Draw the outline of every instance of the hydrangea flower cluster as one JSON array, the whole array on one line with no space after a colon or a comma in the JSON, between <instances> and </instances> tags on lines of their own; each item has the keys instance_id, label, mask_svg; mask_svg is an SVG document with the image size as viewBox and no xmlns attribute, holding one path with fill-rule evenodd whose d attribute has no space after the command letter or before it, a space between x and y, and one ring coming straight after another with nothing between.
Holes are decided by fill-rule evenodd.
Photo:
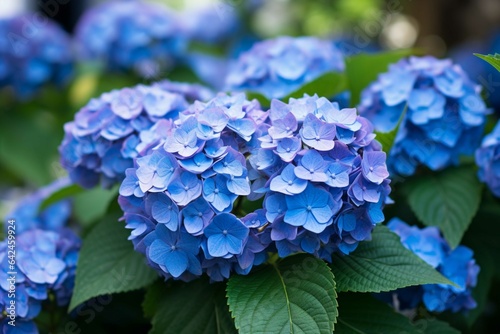
<instances>
[{"instance_id":1,"label":"hydrangea flower cluster","mask_svg":"<svg viewBox=\"0 0 500 334\"><path fill-rule=\"evenodd\" d=\"M297 38L287 37L280 37L275 39L267 40L257 43L248 51L241 54L235 65L230 71L226 79L226 85L228 90L246 90L258 92L269 98L283 98L296 90L303 85L328 72L342 72L345 68L343 55L331 42L311 37L301 37Z\"/></svg>"},{"instance_id":2,"label":"hydrangea flower cluster","mask_svg":"<svg viewBox=\"0 0 500 334\"><path fill-rule=\"evenodd\" d=\"M104 187L109 187L123 180L125 176L125 170L133 166L133 160L139 153L157 144L166 134L165 128L169 128L171 124L170 120L176 118L181 111L188 107L188 99L199 99L204 100L211 97L211 92L202 86L196 85L181 84L165 81L148 86L140 85L135 87L112 91L92 100L76 114L74 121L65 124L65 137L59 149L61 156L61 163L68 171L72 181L84 187L89 188L95 186L101 179Z\"/></svg>"},{"instance_id":3,"label":"hydrangea flower cluster","mask_svg":"<svg viewBox=\"0 0 500 334\"><path fill-rule=\"evenodd\" d=\"M54 203L39 212L42 202L54 193L70 184L69 178L62 178L24 197L7 216L14 217L19 223L16 227L16 233L19 234L32 229L38 229L56 231L65 226L71 214L71 204L69 200L65 199Z\"/></svg>"},{"instance_id":4,"label":"hydrangea flower cluster","mask_svg":"<svg viewBox=\"0 0 500 334\"><path fill-rule=\"evenodd\" d=\"M227 40L236 35L240 24L237 10L229 4L223 2L214 5L185 12L182 16L182 21L186 28L189 39L195 41L210 44L215 44L222 43Z\"/></svg>"},{"instance_id":5,"label":"hydrangea flower cluster","mask_svg":"<svg viewBox=\"0 0 500 334\"><path fill-rule=\"evenodd\" d=\"M115 1L102 4L87 11L79 22L76 29L76 37L83 59L103 62L110 70L135 70L138 74L148 77L157 75L158 71L168 69L184 51L187 42L185 33L176 15L161 5L138 1Z\"/></svg>"},{"instance_id":6,"label":"hydrangea flower cluster","mask_svg":"<svg viewBox=\"0 0 500 334\"><path fill-rule=\"evenodd\" d=\"M130 237L137 251L145 254L150 265L167 278L189 280L206 272L215 282L229 277L232 270L245 275L253 266L264 262L267 251L275 251L282 257L295 252L307 252L330 261L333 250L347 254L356 248L358 242L369 238L374 225L384 220L381 208L388 200L390 189L384 154L374 139L371 123L357 115L355 109L339 109L325 98L309 97L291 101L288 105L274 99L270 112L263 112L256 101L247 101L243 94L233 96L220 95L206 103L195 102L190 108L179 114L164 143L135 160L135 168L127 169L126 178L121 185L119 202L125 214L126 227L132 230ZM265 194L264 207L238 218L242 211L242 195L253 201Z\"/></svg>"},{"instance_id":7,"label":"hydrangea flower cluster","mask_svg":"<svg viewBox=\"0 0 500 334\"><path fill-rule=\"evenodd\" d=\"M476 151L475 157L476 159L476 163L479 167L478 175L480 180L485 183L496 197L500 197L500 122L498 122L491 134L485 136L481 145Z\"/></svg>"},{"instance_id":8,"label":"hydrangea flower cluster","mask_svg":"<svg viewBox=\"0 0 500 334\"><path fill-rule=\"evenodd\" d=\"M219 281L229 277L230 272L248 273L253 265L262 263L266 257L264 250L267 246L261 239L260 229L265 222L264 215L259 212L250 214L240 219L232 213L240 210L241 197L251 193L245 154L247 144L256 133L257 126L265 120L265 115L257 101L247 101L243 94L232 96L221 94L207 103L196 102L183 112L167 131L166 141L135 160L135 167L126 170L126 177L121 186L119 202L125 214L126 227L132 230L130 237L138 251L146 255L149 264L166 278L189 280L206 272L212 280Z\"/></svg>"},{"instance_id":9,"label":"hydrangea flower cluster","mask_svg":"<svg viewBox=\"0 0 500 334\"><path fill-rule=\"evenodd\" d=\"M378 79L363 91L361 103L359 107L360 114L372 121L377 131L386 132L393 130L397 125L402 113L406 111L388 159L389 170L401 175L408 176L413 174L419 165L424 165L433 170L439 170L457 163L460 155L471 155L479 145L485 121L485 117L489 112L480 95L480 87L472 82L459 66L455 65L449 60L441 60L429 56L425 57L410 57L390 66L389 71L380 75Z\"/></svg>"},{"instance_id":10,"label":"hydrangea flower cluster","mask_svg":"<svg viewBox=\"0 0 500 334\"><path fill-rule=\"evenodd\" d=\"M347 255L356 248L359 242L370 238L373 227L384 220L382 208L389 199L390 188L385 153L380 150L380 145L374 140L373 127L369 121L357 115L355 108L339 109L338 104L316 96L311 97L306 95L303 99L290 99L289 105L273 99L269 113L269 122L259 128L260 147L254 150L249 162L252 168L249 172L254 196L265 193L264 204L266 219L270 224L266 230L270 232L269 238L275 243L279 256L283 257L296 252L306 252L330 261L332 252L337 251Z\"/></svg>"},{"instance_id":11,"label":"hydrangea flower cluster","mask_svg":"<svg viewBox=\"0 0 500 334\"><path fill-rule=\"evenodd\" d=\"M52 204L40 212L40 206L44 200L60 189L69 185L69 178L63 178L24 197L7 217L6 221L11 218L15 220L15 240L10 235L9 231L12 227L10 223L5 224L7 238L0 243L0 307L1 311L0 320L4 328L15 329L23 333L38 333L36 326L31 320L40 313L42 304L52 293L58 306L66 306L69 302L73 291L76 268L81 241L71 230L65 227L69 219L71 207L69 200L63 200ZM12 308L10 308L11 300L15 300L16 326L7 326L7 322L11 321ZM10 279L10 272L16 272L15 279ZM15 299L11 294L15 287Z\"/></svg>"},{"instance_id":12,"label":"hydrangea flower cluster","mask_svg":"<svg viewBox=\"0 0 500 334\"><path fill-rule=\"evenodd\" d=\"M441 236L439 230L435 227L427 227L423 229L414 226L410 226L397 218L393 218L387 226L394 232L399 235L404 246L410 250L431 266L435 268L445 277L457 284L457 287L444 284L433 284L414 287L398 290L394 293L398 300L400 309L407 309L416 307L421 301L429 311L442 312L448 310L452 312L464 311L474 309L477 305L471 294L472 288L476 286L478 273L480 269L473 257L473 251L467 247L461 245L452 250L447 243Z\"/></svg>"},{"instance_id":13,"label":"hydrangea flower cluster","mask_svg":"<svg viewBox=\"0 0 500 334\"><path fill-rule=\"evenodd\" d=\"M0 87L12 87L17 95L21 98L25 98L37 92L44 84L51 83L62 85L70 78L73 68L73 57L70 39L66 32L54 22L44 17L43 21L35 14L27 14L7 19L0 19Z\"/></svg>"},{"instance_id":14,"label":"hydrangea flower cluster","mask_svg":"<svg viewBox=\"0 0 500 334\"><path fill-rule=\"evenodd\" d=\"M15 312L16 328L23 329L25 333L38 333L36 326L31 320L37 316L41 310L42 302L48 299L49 294L53 294L58 305L63 306L68 305L73 289L79 248L81 241L71 230L63 228L56 232L43 230L35 228L16 235L14 270L11 269L12 263L12 244L8 239L0 242L0 306L1 312L0 321L5 329L11 326L6 324L13 319L8 316ZM13 280L9 274L9 272L17 272ZM15 300L15 310L11 306L11 300ZM14 290L15 297L11 296Z\"/></svg>"}]
</instances>

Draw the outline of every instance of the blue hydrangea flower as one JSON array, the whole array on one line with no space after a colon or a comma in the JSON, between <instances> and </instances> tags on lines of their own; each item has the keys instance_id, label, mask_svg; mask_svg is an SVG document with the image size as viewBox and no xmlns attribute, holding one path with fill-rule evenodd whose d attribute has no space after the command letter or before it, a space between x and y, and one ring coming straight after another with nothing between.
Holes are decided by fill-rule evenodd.
<instances>
[{"instance_id":1,"label":"blue hydrangea flower","mask_svg":"<svg viewBox=\"0 0 500 334\"><path fill-rule=\"evenodd\" d=\"M188 107L188 100L196 99L205 100L212 94L206 88L196 85L182 84L166 81L149 86L139 85L132 88L126 88L102 94L99 98L93 99L75 115L75 119L65 125L65 137L59 148L61 156L61 162L68 172L72 181L86 188L93 187L101 181L104 187L109 187L116 183L120 182L126 177L125 172L127 168L133 167L133 159L141 153L148 151L166 138L176 136L170 136L170 132L174 131L172 120L177 118L180 112ZM136 189L134 185L136 181L133 175L127 175L127 183L121 186L136 194L149 190L143 187ZM140 178L154 176L150 173L146 175L140 174ZM143 186L148 182L141 182ZM156 178L150 181L155 182Z\"/></svg>"},{"instance_id":2,"label":"blue hydrangea flower","mask_svg":"<svg viewBox=\"0 0 500 334\"><path fill-rule=\"evenodd\" d=\"M112 1L92 8L85 13L78 23L76 29L76 38L81 56L85 60L102 62L109 70L134 70L144 77L156 77L159 72L170 68L185 51L187 40L187 34L178 17L163 6L141 1Z\"/></svg>"},{"instance_id":3,"label":"blue hydrangea flower","mask_svg":"<svg viewBox=\"0 0 500 334\"><path fill-rule=\"evenodd\" d=\"M256 43L249 51L242 53L236 63L230 71L226 79L226 87L230 90L245 90L258 92L269 98L282 98L293 92L303 85L315 79L328 72L342 72L345 67L342 54L331 42L311 37L281 37Z\"/></svg>"},{"instance_id":4,"label":"blue hydrangea flower","mask_svg":"<svg viewBox=\"0 0 500 334\"><path fill-rule=\"evenodd\" d=\"M57 231L47 231L34 228L16 235L16 263L13 271L10 266L8 254L9 246L7 239L0 243L0 297L2 313L0 319L2 323L9 321L8 314L8 307L10 303L9 290L14 284L16 293L16 329L19 324L19 330L23 330L27 333L38 333L36 326L30 320L34 319L40 312L42 302L49 298L49 293L55 294L57 305L64 306L68 304L73 290L78 254L81 241L70 229L62 228ZM11 271L17 272L15 281L8 281Z\"/></svg>"},{"instance_id":5,"label":"blue hydrangea flower","mask_svg":"<svg viewBox=\"0 0 500 334\"><path fill-rule=\"evenodd\" d=\"M44 230L56 231L66 225L71 213L71 204L69 200L62 200L54 203L39 212L42 202L54 193L70 184L69 178L64 178L56 181L31 193L24 197L19 201L11 212L6 215L7 219L16 219L16 232L20 234L25 231L37 228ZM7 225L3 227L7 230Z\"/></svg>"},{"instance_id":6,"label":"blue hydrangea flower","mask_svg":"<svg viewBox=\"0 0 500 334\"><path fill-rule=\"evenodd\" d=\"M280 257L297 252L306 252L331 261L331 254L336 251L347 254L355 250L359 242L368 239L374 226L384 220L382 209L389 200L390 190L385 155L374 138L373 127L369 121L357 115L355 109L339 109L338 104L316 96L306 96L300 99L291 99L288 104L275 100L271 102L268 121L261 128L259 140L261 146L252 150L248 160L251 168L248 172L253 182L250 197L255 198L264 196L265 215L269 224L264 231L270 230L269 237L274 243Z\"/></svg>"},{"instance_id":7,"label":"blue hydrangea flower","mask_svg":"<svg viewBox=\"0 0 500 334\"><path fill-rule=\"evenodd\" d=\"M227 278L231 272L248 273L252 267L265 261L268 244L260 229L264 223L256 223L266 216L262 213L239 218L230 213L238 203L236 199L251 193L246 157L242 154L250 151L249 142L257 142L252 138L258 133L257 128L263 124L266 118L257 101L248 101L243 94L233 95L220 94L206 103L197 101L179 113L168 134L152 148L139 154L132 168L127 169L125 178L121 185L119 202L123 210L127 228L132 230L129 238L134 244L136 250L146 255L149 264L165 278L190 280L205 272L215 281Z\"/></svg>"},{"instance_id":8,"label":"blue hydrangea flower","mask_svg":"<svg viewBox=\"0 0 500 334\"><path fill-rule=\"evenodd\" d=\"M222 3L187 11L182 14L182 22L186 28L189 39L198 42L210 44L220 44L237 35L240 24L240 20L237 14L237 10L229 4L223 3Z\"/></svg>"},{"instance_id":9,"label":"blue hydrangea flower","mask_svg":"<svg viewBox=\"0 0 500 334\"><path fill-rule=\"evenodd\" d=\"M55 23L47 18L41 19L34 13L0 20L0 88L11 87L19 98L29 97L35 93L44 85L48 83L59 85L65 84L71 76L73 69L73 56L70 38L66 32Z\"/></svg>"},{"instance_id":10,"label":"blue hydrangea flower","mask_svg":"<svg viewBox=\"0 0 500 334\"><path fill-rule=\"evenodd\" d=\"M491 191L496 197L500 197L500 122L498 122L491 134L485 136L481 145L475 152L476 163L479 167L478 175L480 180L485 183Z\"/></svg>"},{"instance_id":11,"label":"blue hydrangea flower","mask_svg":"<svg viewBox=\"0 0 500 334\"><path fill-rule=\"evenodd\" d=\"M485 117L489 112L480 96L480 87L470 80L460 67L447 60L441 60L429 56L425 57L410 57L390 66L389 71L380 75L378 79L363 91L361 103L359 107L360 114L372 121L377 131L388 132L395 128L405 109L406 111L388 158L388 164L391 171L404 176L412 175L418 166L424 165L433 170L439 170L458 163L460 155L471 155L479 144L485 121Z\"/></svg>"},{"instance_id":12,"label":"blue hydrangea flower","mask_svg":"<svg viewBox=\"0 0 500 334\"><path fill-rule=\"evenodd\" d=\"M398 290L393 293L387 293L381 298L391 303L396 299L400 309L415 308L421 301L429 311L438 312L449 311L456 312L474 309L477 305L471 294L477 283L477 276L480 269L473 257L473 251L465 246L459 246L452 250L440 234L436 227L428 227L423 229L413 226L409 226L398 218L393 218L388 225L390 229L399 235L404 246L409 249L426 262L438 270L442 274L458 286L453 286L442 284L426 285Z\"/></svg>"}]
</instances>

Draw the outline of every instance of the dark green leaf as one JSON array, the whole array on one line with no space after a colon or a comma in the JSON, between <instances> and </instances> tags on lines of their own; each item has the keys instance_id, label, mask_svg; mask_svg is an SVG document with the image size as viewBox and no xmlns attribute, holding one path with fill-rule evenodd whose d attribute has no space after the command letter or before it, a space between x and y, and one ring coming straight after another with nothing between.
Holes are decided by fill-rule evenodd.
<instances>
[{"instance_id":1,"label":"dark green leaf","mask_svg":"<svg viewBox=\"0 0 500 334\"><path fill-rule=\"evenodd\" d=\"M427 226L436 226L440 229L452 248L455 248L460 242L464 234L478 209L481 198L482 189L482 185L477 179L475 170L470 167L462 167L458 168L453 168L417 179L405 185L405 190L408 195L408 203L418 218Z\"/></svg>"},{"instance_id":2,"label":"dark green leaf","mask_svg":"<svg viewBox=\"0 0 500 334\"><path fill-rule=\"evenodd\" d=\"M152 283L157 277L156 273L146 265L144 256L135 251L131 242L127 239L129 232L118 219L120 215L110 214L105 217L89 234L84 240L79 257L74 291L69 308L70 311L80 304L91 298L102 295L129 291L142 288Z\"/></svg>"},{"instance_id":3,"label":"dark green leaf","mask_svg":"<svg viewBox=\"0 0 500 334\"><path fill-rule=\"evenodd\" d=\"M402 315L397 313L390 307L386 304L375 299L368 294L352 293L341 293L339 296L339 314L338 321L334 334L367 334L378 333L382 334L391 333L395 333L416 334L421 333L410 323L409 319Z\"/></svg>"},{"instance_id":4,"label":"dark green leaf","mask_svg":"<svg viewBox=\"0 0 500 334\"><path fill-rule=\"evenodd\" d=\"M378 74L388 71L388 65L412 54L414 50L396 50L398 51L393 51L374 54L360 54L346 58L346 72L349 84L349 89L351 93L351 105L355 106L359 103L362 90L366 88L370 83L377 79Z\"/></svg>"},{"instance_id":5,"label":"dark green leaf","mask_svg":"<svg viewBox=\"0 0 500 334\"><path fill-rule=\"evenodd\" d=\"M152 323L153 327L149 334L210 334L214 333L221 334L228 334L237 333L227 305L224 292L225 284L221 283L210 284L204 277L188 283L177 282L169 284L163 282L159 282L149 287L143 304L143 308L146 316L152 318Z\"/></svg>"},{"instance_id":6,"label":"dark green leaf","mask_svg":"<svg viewBox=\"0 0 500 334\"><path fill-rule=\"evenodd\" d=\"M328 333L332 333L337 315L337 305L334 278L326 263L311 256L302 254L288 257L278 262L259 268L247 276L232 276L229 280L227 287L228 304L240 334L253 333Z\"/></svg>"},{"instance_id":7,"label":"dark green leaf","mask_svg":"<svg viewBox=\"0 0 500 334\"><path fill-rule=\"evenodd\" d=\"M474 55L484 60L493 66L496 70L500 72L500 55L499 53L484 55L476 53L474 53Z\"/></svg>"},{"instance_id":8,"label":"dark green leaf","mask_svg":"<svg viewBox=\"0 0 500 334\"><path fill-rule=\"evenodd\" d=\"M438 320L435 318L424 318L416 321L413 325L418 331L418 333L427 334L460 334L460 331L454 328L444 321Z\"/></svg>"},{"instance_id":9,"label":"dark green leaf","mask_svg":"<svg viewBox=\"0 0 500 334\"><path fill-rule=\"evenodd\" d=\"M348 256L333 255L331 267L336 278L337 291L368 292L374 292L389 291L413 285L430 284L453 284L451 282L409 250L404 247L397 235L384 226L377 226L373 232L371 241L362 242L355 251Z\"/></svg>"}]
</instances>

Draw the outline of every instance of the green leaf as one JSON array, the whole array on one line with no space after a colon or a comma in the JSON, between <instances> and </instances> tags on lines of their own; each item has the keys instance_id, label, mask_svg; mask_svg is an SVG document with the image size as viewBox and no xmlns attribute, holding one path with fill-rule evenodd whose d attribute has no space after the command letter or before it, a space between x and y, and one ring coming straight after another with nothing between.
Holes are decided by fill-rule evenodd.
<instances>
[{"instance_id":1,"label":"green leaf","mask_svg":"<svg viewBox=\"0 0 500 334\"><path fill-rule=\"evenodd\" d=\"M388 132L376 132L376 137L377 141L379 141L382 146L383 151L389 154L389 153L393 146L400 126L404 119L405 118L408 106L406 104L394 129Z\"/></svg>"},{"instance_id":2,"label":"green leaf","mask_svg":"<svg viewBox=\"0 0 500 334\"><path fill-rule=\"evenodd\" d=\"M60 167L57 161L58 155L57 148L62 138L62 131L53 115L41 110L29 117L24 118L18 115L3 117L0 121L0 164L6 169L21 179L35 184L41 186L50 182L56 175ZM15 114L20 110L10 110L10 114Z\"/></svg>"},{"instance_id":3,"label":"green leaf","mask_svg":"<svg viewBox=\"0 0 500 334\"><path fill-rule=\"evenodd\" d=\"M341 334L396 333L415 334L422 333L410 323L409 319L402 315L397 313L388 305L375 299L371 296L367 294L351 293L341 293L339 296L339 314L338 321L334 334Z\"/></svg>"},{"instance_id":4,"label":"green leaf","mask_svg":"<svg viewBox=\"0 0 500 334\"><path fill-rule=\"evenodd\" d=\"M289 257L258 269L246 276L233 276L229 279L227 287L228 302L232 315L235 319L236 326L241 334L252 333L328 333L332 333L337 315L337 307L334 277L328 267L324 262L309 255L302 254Z\"/></svg>"},{"instance_id":5,"label":"green leaf","mask_svg":"<svg viewBox=\"0 0 500 334\"><path fill-rule=\"evenodd\" d=\"M418 331L418 333L427 334L460 334L460 331L459 331L448 324L447 322L438 320L435 318L423 318L416 321L413 325Z\"/></svg>"},{"instance_id":6,"label":"green leaf","mask_svg":"<svg viewBox=\"0 0 500 334\"><path fill-rule=\"evenodd\" d=\"M209 334L215 333L226 334L237 333L227 305L224 293L225 283L220 283L210 284L207 279L203 278L188 283L176 282L166 285L163 281L148 288L143 305L145 315L151 318L153 327L149 334L173 333L178 334Z\"/></svg>"},{"instance_id":7,"label":"green leaf","mask_svg":"<svg viewBox=\"0 0 500 334\"><path fill-rule=\"evenodd\" d=\"M366 88L370 83L377 79L377 77L380 73L387 72L389 64L394 63L404 57L410 56L413 52L413 50L398 50L396 51L392 51L373 54L360 54L346 58L346 72L349 84L349 89L351 93L351 106L355 106L359 103L362 90Z\"/></svg>"},{"instance_id":8,"label":"green leaf","mask_svg":"<svg viewBox=\"0 0 500 334\"><path fill-rule=\"evenodd\" d=\"M477 211L480 203L482 190L482 184L478 181L474 169L470 167L462 167L448 169L442 172L434 173L407 183L405 190L408 195L408 203L418 218L427 226L436 226L440 229L452 248L455 248L460 242L464 234Z\"/></svg>"},{"instance_id":9,"label":"green leaf","mask_svg":"<svg viewBox=\"0 0 500 334\"><path fill-rule=\"evenodd\" d=\"M500 55L499 53L484 55L476 53L474 53L474 55L484 60L493 66L496 70L500 72Z\"/></svg>"},{"instance_id":10,"label":"green leaf","mask_svg":"<svg viewBox=\"0 0 500 334\"><path fill-rule=\"evenodd\" d=\"M118 222L119 214L110 214L101 220L83 241L83 246L80 252L77 268L75 286L69 308L69 312L80 304L94 297L102 295L129 291L142 288L152 283L157 277L155 271L146 265L144 256L135 251L131 242L127 240L129 233L124 227L122 222Z\"/></svg>"},{"instance_id":11,"label":"green leaf","mask_svg":"<svg viewBox=\"0 0 500 334\"><path fill-rule=\"evenodd\" d=\"M454 284L402 245L399 237L385 226L377 226L373 232L371 241L361 242L356 250L348 256L333 255L331 267L336 279L337 291L344 292L348 291L357 292L374 292L389 291L413 285L430 284Z\"/></svg>"},{"instance_id":12,"label":"green leaf","mask_svg":"<svg viewBox=\"0 0 500 334\"><path fill-rule=\"evenodd\" d=\"M321 97L331 98L340 93L348 89L347 82L347 76L343 73L329 72L306 84L294 92L290 94L281 100L287 102L291 98L300 98L304 96L304 94L312 95L316 94Z\"/></svg>"},{"instance_id":13,"label":"green leaf","mask_svg":"<svg viewBox=\"0 0 500 334\"><path fill-rule=\"evenodd\" d=\"M249 92L246 92L247 99L250 100L256 99L261 105L263 107L269 107L271 102L268 98L261 94L257 92L247 91Z\"/></svg>"},{"instance_id":14,"label":"green leaf","mask_svg":"<svg viewBox=\"0 0 500 334\"><path fill-rule=\"evenodd\" d=\"M111 202L116 199L118 191L118 186L111 189L103 189L99 186L96 186L95 188L78 193L74 197L73 213L80 223L84 226L89 226L94 223L99 219L104 216Z\"/></svg>"},{"instance_id":15,"label":"green leaf","mask_svg":"<svg viewBox=\"0 0 500 334\"><path fill-rule=\"evenodd\" d=\"M85 190L78 185L74 184L71 184L65 187L64 187L53 193L48 197L44 199L39 208L39 211L42 211L51 205L56 203L62 200L75 195L83 192Z\"/></svg>"}]
</instances>

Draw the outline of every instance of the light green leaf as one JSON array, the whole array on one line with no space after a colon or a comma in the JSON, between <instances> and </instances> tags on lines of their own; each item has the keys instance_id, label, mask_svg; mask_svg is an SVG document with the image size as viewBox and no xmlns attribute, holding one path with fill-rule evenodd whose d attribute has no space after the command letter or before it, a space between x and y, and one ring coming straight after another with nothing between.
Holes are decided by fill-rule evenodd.
<instances>
[{"instance_id":1,"label":"light green leaf","mask_svg":"<svg viewBox=\"0 0 500 334\"><path fill-rule=\"evenodd\" d=\"M268 98L261 94L257 92L253 92L249 91L250 92L246 92L246 95L247 99L251 101L251 100L255 99L260 103L263 108L267 108L269 107L271 102Z\"/></svg>"},{"instance_id":2,"label":"light green leaf","mask_svg":"<svg viewBox=\"0 0 500 334\"><path fill-rule=\"evenodd\" d=\"M326 264L322 261L308 255L301 254L289 257L269 265L258 268L252 273L247 276L233 276L228 280L227 290L228 304L240 334L253 333L306 333L332 333L337 315L337 307L334 277Z\"/></svg>"},{"instance_id":3,"label":"light green leaf","mask_svg":"<svg viewBox=\"0 0 500 334\"><path fill-rule=\"evenodd\" d=\"M356 250L348 256L333 255L331 267L336 279L337 291L343 292L347 291L358 292L374 292L389 291L409 286L425 284L454 284L402 245L399 237L385 226L377 226L373 232L371 241L361 242Z\"/></svg>"},{"instance_id":4,"label":"light green leaf","mask_svg":"<svg viewBox=\"0 0 500 334\"><path fill-rule=\"evenodd\" d=\"M499 53L484 55L476 53L474 53L474 55L484 60L493 66L496 70L500 72L500 55Z\"/></svg>"},{"instance_id":5,"label":"light green leaf","mask_svg":"<svg viewBox=\"0 0 500 334\"><path fill-rule=\"evenodd\" d=\"M418 218L427 226L436 226L440 229L452 248L455 248L460 242L464 234L477 211L480 203L482 190L482 184L478 181L474 169L470 167L462 167L458 168L452 168L438 173L434 173L405 184L405 190L408 195L408 203Z\"/></svg>"},{"instance_id":6,"label":"light green leaf","mask_svg":"<svg viewBox=\"0 0 500 334\"><path fill-rule=\"evenodd\" d=\"M116 199L118 192L118 186L111 189L104 189L97 185L95 188L81 192L75 195L74 198L73 212L79 223L86 227L90 226L103 216L106 212L111 202Z\"/></svg>"},{"instance_id":7,"label":"light green leaf","mask_svg":"<svg viewBox=\"0 0 500 334\"><path fill-rule=\"evenodd\" d=\"M102 295L129 291L142 288L152 283L157 277L156 273L146 265L144 256L135 251L132 244L127 238L129 233L122 223L118 222L119 214L110 214L101 220L83 241L83 246L80 253L77 268L75 286L69 308L69 312L80 304L94 297Z\"/></svg>"},{"instance_id":8,"label":"light green leaf","mask_svg":"<svg viewBox=\"0 0 500 334\"><path fill-rule=\"evenodd\" d=\"M363 90L372 82L377 79L377 76L381 73L387 72L389 64L394 63L404 57L410 56L413 52L413 50L399 50L395 51L372 54L362 54L356 55L346 58L346 72L349 84L349 89L351 93L351 105L355 106L359 103L362 90Z\"/></svg>"},{"instance_id":9,"label":"light green leaf","mask_svg":"<svg viewBox=\"0 0 500 334\"><path fill-rule=\"evenodd\" d=\"M85 190L78 185L74 184L70 184L58 190L45 199L44 199L39 208L39 211L42 211L51 205L56 203L62 200L80 193L84 191Z\"/></svg>"},{"instance_id":10,"label":"light green leaf","mask_svg":"<svg viewBox=\"0 0 500 334\"><path fill-rule=\"evenodd\" d=\"M188 283L176 282L168 285L163 282L160 282L149 287L144 300L143 307L146 316L152 318L152 323L153 327L149 334L161 334L165 333L186 334L228 334L237 333L227 305L224 293L225 283L220 283L210 284L204 277Z\"/></svg>"},{"instance_id":11,"label":"light green leaf","mask_svg":"<svg viewBox=\"0 0 500 334\"><path fill-rule=\"evenodd\" d=\"M376 139L382 146L383 151L389 154L394 144L397 134L402 123L406 115L407 110L408 106L406 104L394 129L388 132L375 132L376 134Z\"/></svg>"},{"instance_id":12,"label":"light green leaf","mask_svg":"<svg viewBox=\"0 0 500 334\"><path fill-rule=\"evenodd\" d=\"M316 94L321 97L325 97L329 99L342 92L348 89L347 82L347 76L343 73L329 72L324 74L316 79L304 85L300 88L294 92L283 98L282 101L288 102L289 98L302 98L305 94L312 95Z\"/></svg>"},{"instance_id":13,"label":"light green leaf","mask_svg":"<svg viewBox=\"0 0 500 334\"><path fill-rule=\"evenodd\" d=\"M422 333L410 323L409 319L402 315L397 313L388 305L375 299L368 294L352 293L341 293L339 296L339 314L338 321L334 334L361 334L384 333L394 333L417 334Z\"/></svg>"}]
</instances>

